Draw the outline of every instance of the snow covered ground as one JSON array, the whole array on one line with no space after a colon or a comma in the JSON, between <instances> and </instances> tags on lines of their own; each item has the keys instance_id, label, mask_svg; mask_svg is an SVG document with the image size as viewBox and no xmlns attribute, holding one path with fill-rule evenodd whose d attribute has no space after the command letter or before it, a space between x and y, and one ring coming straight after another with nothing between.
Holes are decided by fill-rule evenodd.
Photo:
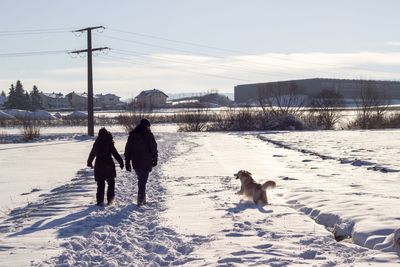
<instances>
[{"instance_id":1,"label":"snow covered ground","mask_svg":"<svg viewBox=\"0 0 400 267\"><path fill-rule=\"evenodd\" d=\"M95 189L92 170L85 167L86 158L92 143L91 138L74 138L36 143L0 145L0 177L3 214L0 218L0 266L155 266L176 265L199 266L248 266L257 265L278 266L295 265L332 266L375 265L392 266L400 264L400 250L393 232L400 228L399 164L394 160L398 154L398 131L362 132L278 132L261 134L249 133L176 133L167 127L153 129L159 145L160 157L159 164L151 174L148 185L148 205L141 207L136 206L136 179L133 174L118 169L116 188L117 203L103 208L94 207ZM240 169L250 170L257 181L276 180L278 187L267 192L271 205L260 207L234 193L239 190L239 182L232 175ZM127 135L120 133L115 135L116 147L122 154ZM333 233L343 238L341 242L335 240Z\"/></svg>"}]
</instances>

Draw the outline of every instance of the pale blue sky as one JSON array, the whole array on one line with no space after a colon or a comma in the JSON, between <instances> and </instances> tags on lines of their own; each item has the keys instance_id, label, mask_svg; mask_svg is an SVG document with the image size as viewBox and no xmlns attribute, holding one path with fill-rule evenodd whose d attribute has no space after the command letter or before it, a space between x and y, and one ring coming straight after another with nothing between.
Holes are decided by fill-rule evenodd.
<instances>
[{"instance_id":1,"label":"pale blue sky","mask_svg":"<svg viewBox=\"0 0 400 267\"><path fill-rule=\"evenodd\" d=\"M340 0L333 1L299 0L212 0L195 1L191 0L101 1L81 1L51 0L21 1L1 0L0 5L2 12L0 19L0 54L18 52L84 49L86 45L86 36L76 37L68 31L58 33L11 35L5 31L69 28L79 28L102 25L108 28L102 33L94 34L94 46L109 46L115 50L107 55L94 58L95 91L116 93L124 97L132 97L142 90L156 87L169 93L206 91L215 88L222 92L232 92L235 84L312 77L365 78L378 79L399 79L400 55L400 20L398 13L400 2L393 0L370 1ZM8 91L9 85L19 78L28 90L35 84L43 91L86 91L86 62L84 58L74 59L67 55L58 54L26 57L0 57L0 90ZM121 32L117 30L146 34L158 37L221 48L226 50L211 49Z\"/></svg>"}]
</instances>

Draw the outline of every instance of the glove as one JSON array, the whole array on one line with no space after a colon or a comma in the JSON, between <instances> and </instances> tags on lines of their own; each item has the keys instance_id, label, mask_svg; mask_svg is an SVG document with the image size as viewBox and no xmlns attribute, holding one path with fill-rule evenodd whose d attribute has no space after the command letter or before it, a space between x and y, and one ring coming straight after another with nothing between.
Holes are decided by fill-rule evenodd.
<instances>
[{"instance_id":1,"label":"glove","mask_svg":"<svg viewBox=\"0 0 400 267\"><path fill-rule=\"evenodd\" d=\"M120 165L121 171L124 167L124 163L122 162L121 161Z\"/></svg>"},{"instance_id":2,"label":"glove","mask_svg":"<svg viewBox=\"0 0 400 267\"><path fill-rule=\"evenodd\" d=\"M87 167L93 168L92 162L87 161L89 162L87 162Z\"/></svg>"},{"instance_id":3,"label":"glove","mask_svg":"<svg viewBox=\"0 0 400 267\"><path fill-rule=\"evenodd\" d=\"M153 167L157 166L157 160L153 161L152 165Z\"/></svg>"},{"instance_id":4,"label":"glove","mask_svg":"<svg viewBox=\"0 0 400 267\"><path fill-rule=\"evenodd\" d=\"M127 171L131 172L132 170L131 165L129 161L126 161L125 163L125 167Z\"/></svg>"}]
</instances>

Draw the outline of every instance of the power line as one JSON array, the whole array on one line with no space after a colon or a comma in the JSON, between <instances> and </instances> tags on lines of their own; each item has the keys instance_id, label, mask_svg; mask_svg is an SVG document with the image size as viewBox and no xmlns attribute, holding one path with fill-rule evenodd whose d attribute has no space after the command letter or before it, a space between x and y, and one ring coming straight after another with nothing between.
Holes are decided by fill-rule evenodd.
<instances>
[{"instance_id":1,"label":"power line","mask_svg":"<svg viewBox=\"0 0 400 267\"><path fill-rule=\"evenodd\" d=\"M65 50L52 50L50 51L40 51L24 52L6 53L0 53L0 57L17 57L32 56L47 55L60 54L64 54L68 52Z\"/></svg>"},{"instance_id":2,"label":"power line","mask_svg":"<svg viewBox=\"0 0 400 267\"><path fill-rule=\"evenodd\" d=\"M0 31L0 37L3 36L11 36L30 35L50 34L62 33L71 32L72 28L56 28L52 29L43 29L29 30L25 30L5 31Z\"/></svg>"},{"instance_id":3,"label":"power line","mask_svg":"<svg viewBox=\"0 0 400 267\"><path fill-rule=\"evenodd\" d=\"M154 55L150 54L144 54L137 52L125 50L115 49L111 52L113 53L131 56L136 56L141 57L148 56L150 57L159 59L167 62L180 63L188 65L199 66L197 65L210 66L208 67L216 68L228 71L243 71L251 74L260 75L268 75L272 73L284 76L290 75L289 73L285 73L276 71L268 71L268 74L265 70L264 72L260 71L253 70L240 67L234 67L231 65L224 64L218 63L201 63L203 62L189 63L188 61L172 59L164 57Z\"/></svg>"},{"instance_id":4,"label":"power line","mask_svg":"<svg viewBox=\"0 0 400 267\"><path fill-rule=\"evenodd\" d=\"M205 65L219 68L219 69L239 71L244 71L251 74L260 75L270 75L271 73L276 74L282 76L290 76L294 74L292 73L285 72L273 70L269 71L259 71L247 68L239 67L234 67L230 65L218 63L194 63L197 65ZM126 50L114 49L113 52L114 53L126 55L132 55L141 57L142 56L150 56L154 58L158 58L162 60L171 62L187 64L192 64L185 61L180 61L175 59L171 59L150 54L138 53L140 52ZM327 74L331 75L348 76L350 77L350 75L337 72L329 71L317 70L313 68L308 70L315 72ZM281 67L283 66L272 64L265 64L266 65L276 67ZM226 59L221 57L214 57L214 59ZM301 68L300 71L304 71L308 69L305 68ZM264 64L256 64L257 65L261 65L265 67Z\"/></svg>"},{"instance_id":5,"label":"power line","mask_svg":"<svg viewBox=\"0 0 400 267\"><path fill-rule=\"evenodd\" d=\"M177 43L194 46L206 48L216 50L227 52L242 53L244 53L242 51L227 49L220 48L212 46L200 44L184 41L177 40L166 38L156 36L152 35L134 32L127 31L114 29L110 28L109 30L117 32L130 34L133 35L140 36L148 38L156 39L165 41Z\"/></svg>"},{"instance_id":6,"label":"power line","mask_svg":"<svg viewBox=\"0 0 400 267\"><path fill-rule=\"evenodd\" d=\"M166 41L181 44L199 47L215 50L233 53L237 53L247 55L253 55L254 53L239 50L222 48L218 47L212 46L191 42L166 38L148 34L140 33L129 31L110 28L109 30L116 32L122 33L154 39ZM351 69L361 71L377 71L372 69L347 66L340 66L332 64L323 63L310 61L306 60L293 59L275 55L269 55L269 57L274 58L281 60L286 61L324 66L336 68L340 68ZM150 46L174 50L187 53L193 53L187 50L168 48L168 47L152 45L141 42L135 41L131 41L139 44L148 45ZM317 71L319 72L332 73L327 71ZM303 68L303 69L316 70L311 68ZM384 71L382 72L388 73L395 74L391 72ZM214 56L209 54L202 54L208 56ZM103 36L107 38L112 38L109 36ZM254 63L259 64L254 61L249 61ZM249 60L242 60L248 62Z\"/></svg>"},{"instance_id":7,"label":"power line","mask_svg":"<svg viewBox=\"0 0 400 267\"><path fill-rule=\"evenodd\" d=\"M210 54L206 53L200 53L188 50L183 49L173 48L165 46L153 44L127 39L106 35L97 35L97 36L105 38L113 39L126 42L133 43L145 46L158 48L185 53L192 55L195 53L198 55L209 57L224 59L223 57ZM307 70L326 74L331 75L339 75L343 76L344 75L350 76L351 75L331 71L319 70L315 68L306 67L302 67L297 69L305 71ZM268 63L261 63L236 57L235 59L239 61L246 62L244 63L265 67L265 66L276 67L282 67L281 65ZM347 66L343 66L342 68L355 70L360 71L376 71L378 70L373 70L369 69L352 67ZM341 66L333 65L329 65L329 66L337 68ZM384 71L379 71L390 74L394 74L395 73ZM294 61L298 62L295 60L290 60Z\"/></svg>"},{"instance_id":8,"label":"power line","mask_svg":"<svg viewBox=\"0 0 400 267\"><path fill-rule=\"evenodd\" d=\"M117 32L129 34L143 37L161 40L176 43L182 44L199 47L215 50L233 53L237 53L242 54L249 55L256 54L254 53L240 50L223 48L212 46L197 43L185 41L166 38L152 35L134 32L115 29L109 29L109 30ZM303 63L320 65L325 66L336 67L338 66L330 64L308 61L298 60L282 57L274 55L272 56L271 54L271 57L276 58L282 60Z\"/></svg>"},{"instance_id":9,"label":"power line","mask_svg":"<svg viewBox=\"0 0 400 267\"><path fill-rule=\"evenodd\" d=\"M76 28L48 28L44 29L36 29L18 30L8 30L0 31L0 34L5 33L24 33L37 32L54 31L71 31Z\"/></svg>"},{"instance_id":10,"label":"power line","mask_svg":"<svg viewBox=\"0 0 400 267\"><path fill-rule=\"evenodd\" d=\"M193 55L194 51L180 49L163 46L152 44L147 43L138 41L121 38L105 35L97 35L100 37L108 38L117 40L122 41L138 44L151 47L160 48L161 48L174 51L186 53L190 55ZM274 64L267 63L263 63L251 62L252 64L262 66L282 67L282 66ZM217 56L211 54L201 53L196 52L197 54L198 55L215 58L224 59L223 57ZM237 58L237 60L249 63L249 61L243 59ZM314 68L312 69L309 70L317 71Z\"/></svg>"},{"instance_id":11,"label":"power line","mask_svg":"<svg viewBox=\"0 0 400 267\"><path fill-rule=\"evenodd\" d=\"M189 73L206 76L217 78L226 79L244 82L255 82L250 80L232 77L224 75L211 74L194 71L188 70L187 69L183 70L178 69L180 70L173 69L176 71L187 73ZM106 56L98 56L100 57L108 59L115 59L120 62L131 63L129 64L140 65L146 65L150 62L143 61L145 60L135 59L135 60L127 58L109 55L104 55ZM157 66L157 68L166 69L171 69L168 67Z\"/></svg>"}]
</instances>

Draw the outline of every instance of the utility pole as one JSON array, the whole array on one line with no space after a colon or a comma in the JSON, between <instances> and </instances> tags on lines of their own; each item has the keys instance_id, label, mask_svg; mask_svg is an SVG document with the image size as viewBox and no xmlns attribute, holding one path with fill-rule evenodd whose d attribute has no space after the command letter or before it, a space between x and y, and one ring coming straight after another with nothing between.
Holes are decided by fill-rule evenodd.
<instances>
[{"instance_id":1,"label":"utility pole","mask_svg":"<svg viewBox=\"0 0 400 267\"><path fill-rule=\"evenodd\" d=\"M90 27L74 31L72 32L87 32L87 49L74 51L69 53L74 54L87 53L87 76L88 74L87 82L88 86L87 90L88 102L87 100L88 118L88 136L94 136L94 112L93 87L93 83L92 60L92 51L99 51L109 49L111 49L108 47L92 48L92 38L91 31L97 29L106 29L102 26L97 26L95 27Z\"/></svg>"}]
</instances>

